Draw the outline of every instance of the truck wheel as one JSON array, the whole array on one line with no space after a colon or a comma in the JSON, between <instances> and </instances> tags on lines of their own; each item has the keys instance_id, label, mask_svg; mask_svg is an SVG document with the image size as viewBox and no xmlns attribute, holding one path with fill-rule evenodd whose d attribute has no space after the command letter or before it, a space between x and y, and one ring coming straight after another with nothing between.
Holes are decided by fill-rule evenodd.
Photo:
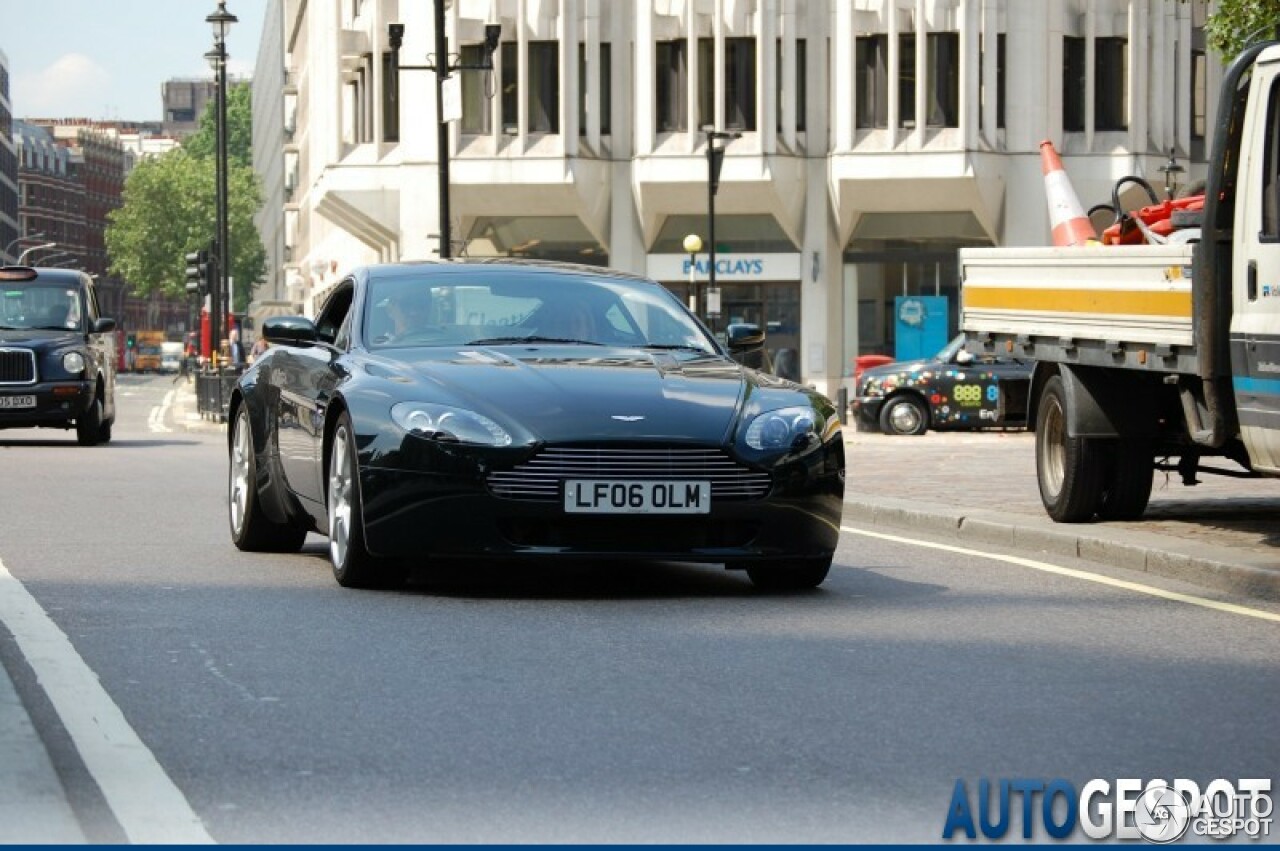
<instances>
[{"instance_id":1,"label":"truck wheel","mask_svg":"<svg viewBox=\"0 0 1280 851\"><path fill-rule=\"evenodd\" d=\"M928 410L923 401L912 395L901 395L890 399L884 406L880 415L880 427L885 434L902 435L922 435L927 431L929 422Z\"/></svg>"},{"instance_id":2,"label":"truck wheel","mask_svg":"<svg viewBox=\"0 0 1280 851\"><path fill-rule=\"evenodd\" d=\"M1102 462L1097 439L1068 437L1064 383L1057 374L1047 381L1037 410L1036 427L1036 456L1037 478L1043 505L1053 521L1068 523L1084 522L1093 518L1102 496L1103 474Z\"/></svg>"},{"instance_id":3,"label":"truck wheel","mask_svg":"<svg viewBox=\"0 0 1280 851\"><path fill-rule=\"evenodd\" d=\"M1115 443L1113 457L1108 459L1105 472L1105 488L1098 506L1098 516L1105 520L1136 520L1142 516L1148 503L1151 491L1154 469L1154 460L1151 448L1147 442L1139 440L1122 440Z\"/></svg>"}]
</instances>

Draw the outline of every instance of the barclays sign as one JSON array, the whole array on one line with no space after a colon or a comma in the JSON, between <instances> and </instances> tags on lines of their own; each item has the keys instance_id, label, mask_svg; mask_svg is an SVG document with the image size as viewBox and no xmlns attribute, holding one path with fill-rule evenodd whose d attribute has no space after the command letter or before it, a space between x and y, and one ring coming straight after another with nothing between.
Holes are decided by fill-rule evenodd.
<instances>
[{"instance_id":1,"label":"barclays sign","mask_svg":"<svg viewBox=\"0 0 1280 851\"><path fill-rule=\"evenodd\" d=\"M715 273L717 281L722 283L800 280L800 254L767 254L717 253ZM648 257L646 270L649 277L661 281L687 281L692 273L698 280L706 280L710 271L709 259L704 253L692 259L686 254L655 254Z\"/></svg>"}]
</instances>

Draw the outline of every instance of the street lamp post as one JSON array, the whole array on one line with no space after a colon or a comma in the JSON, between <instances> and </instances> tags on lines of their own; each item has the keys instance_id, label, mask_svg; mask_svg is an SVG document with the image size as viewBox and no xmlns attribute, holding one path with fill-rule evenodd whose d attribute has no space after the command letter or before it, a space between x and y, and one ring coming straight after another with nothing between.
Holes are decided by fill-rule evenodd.
<instances>
[{"instance_id":1,"label":"street lamp post","mask_svg":"<svg viewBox=\"0 0 1280 851\"><path fill-rule=\"evenodd\" d=\"M230 303L230 293L226 292L229 247L228 230L228 175L226 82L226 69L227 61L226 38L230 28L238 19L226 9L226 0L219 0L217 9L205 18L212 28L214 37L214 50L207 54L216 76L216 150L215 155L216 177L216 271L215 280L211 282L210 315L211 347L214 363L220 347L224 294Z\"/></svg>"},{"instance_id":2,"label":"street lamp post","mask_svg":"<svg viewBox=\"0 0 1280 851\"><path fill-rule=\"evenodd\" d=\"M445 29L445 0L434 0L435 53L428 56L427 64L418 66L400 65L399 53L404 33L404 25L397 23L388 24L388 38L392 56L391 82L395 87L391 101L399 105L398 75L401 70L429 70L435 72L438 163L438 199L440 226L438 257L445 259L452 257L449 190L449 134L448 123L443 112L445 85L454 70L493 70L492 56L499 43L501 26L497 24L485 24L484 56L480 64L466 64L459 61L450 62L447 35Z\"/></svg>"},{"instance_id":3,"label":"street lamp post","mask_svg":"<svg viewBox=\"0 0 1280 851\"><path fill-rule=\"evenodd\" d=\"M716 131L711 125L702 128L706 136L708 168L708 249L709 261L707 303L707 317L711 330L715 332L715 323L713 318L720 314L719 293L716 281L715 199L718 190L719 180L725 150L716 142L737 139L743 135L739 132Z\"/></svg>"},{"instance_id":4,"label":"street lamp post","mask_svg":"<svg viewBox=\"0 0 1280 851\"><path fill-rule=\"evenodd\" d=\"M689 234L684 239L682 244L684 249L690 256L689 279L689 300L690 308L696 315L697 309L696 256L703 248L703 242L697 234Z\"/></svg>"},{"instance_id":5,"label":"street lamp post","mask_svg":"<svg viewBox=\"0 0 1280 851\"><path fill-rule=\"evenodd\" d=\"M26 249L19 255L15 265L21 265L24 261L27 255L31 253L54 247L58 244L52 241L50 242L30 247Z\"/></svg>"},{"instance_id":6,"label":"street lamp post","mask_svg":"<svg viewBox=\"0 0 1280 851\"><path fill-rule=\"evenodd\" d=\"M44 232L36 232L34 233L26 234L18 237L11 241L4 249L3 254L7 256L13 247L28 240L46 237Z\"/></svg>"}]
</instances>

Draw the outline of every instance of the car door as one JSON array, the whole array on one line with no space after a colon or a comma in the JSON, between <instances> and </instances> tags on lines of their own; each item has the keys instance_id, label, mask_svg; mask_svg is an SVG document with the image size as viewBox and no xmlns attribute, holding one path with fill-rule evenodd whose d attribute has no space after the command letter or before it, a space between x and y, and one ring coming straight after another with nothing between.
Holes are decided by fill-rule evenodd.
<instances>
[{"instance_id":1,"label":"car door","mask_svg":"<svg viewBox=\"0 0 1280 851\"><path fill-rule=\"evenodd\" d=\"M115 387L116 381L115 338L114 329L102 332L95 331L98 320L102 318L95 288L91 285L85 288L86 331L88 335L88 348L97 373L102 376L104 385L103 401L105 421L112 422L115 418Z\"/></svg>"},{"instance_id":2,"label":"car door","mask_svg":"<svg viewBox=\"0 0 1280 851\"><path fill-rule=\"evenodd\" d=\"M284 346L272 357L272 383L279 392L275 422L281 465L286 482L295 495L312 503L314 511L324 504L324 495L322 447L325 411L338 379L336 362L342 353L335 343L347 320L355 284L348 279L334 289L316 319L318 342L310 346Z\"/></svg>"}]
</instances>

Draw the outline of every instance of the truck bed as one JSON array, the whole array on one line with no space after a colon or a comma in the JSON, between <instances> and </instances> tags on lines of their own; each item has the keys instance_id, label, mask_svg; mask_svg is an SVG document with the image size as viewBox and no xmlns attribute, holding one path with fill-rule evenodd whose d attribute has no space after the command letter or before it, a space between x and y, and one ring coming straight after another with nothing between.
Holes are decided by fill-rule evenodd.
<instances>
[{"instance_id":1,"label":"truck bed","mask_svg":"<svg viewBox=\"0 0 1280 851\"><path fill-rule=\"evenodd\" d=\"M1192 245L1167 245L961 249L959 254L962 282L962 331L985 347L1039 360L1171 372L1194 372L1196 360L1192 322Z\"/></svg>"}]
</instances>

